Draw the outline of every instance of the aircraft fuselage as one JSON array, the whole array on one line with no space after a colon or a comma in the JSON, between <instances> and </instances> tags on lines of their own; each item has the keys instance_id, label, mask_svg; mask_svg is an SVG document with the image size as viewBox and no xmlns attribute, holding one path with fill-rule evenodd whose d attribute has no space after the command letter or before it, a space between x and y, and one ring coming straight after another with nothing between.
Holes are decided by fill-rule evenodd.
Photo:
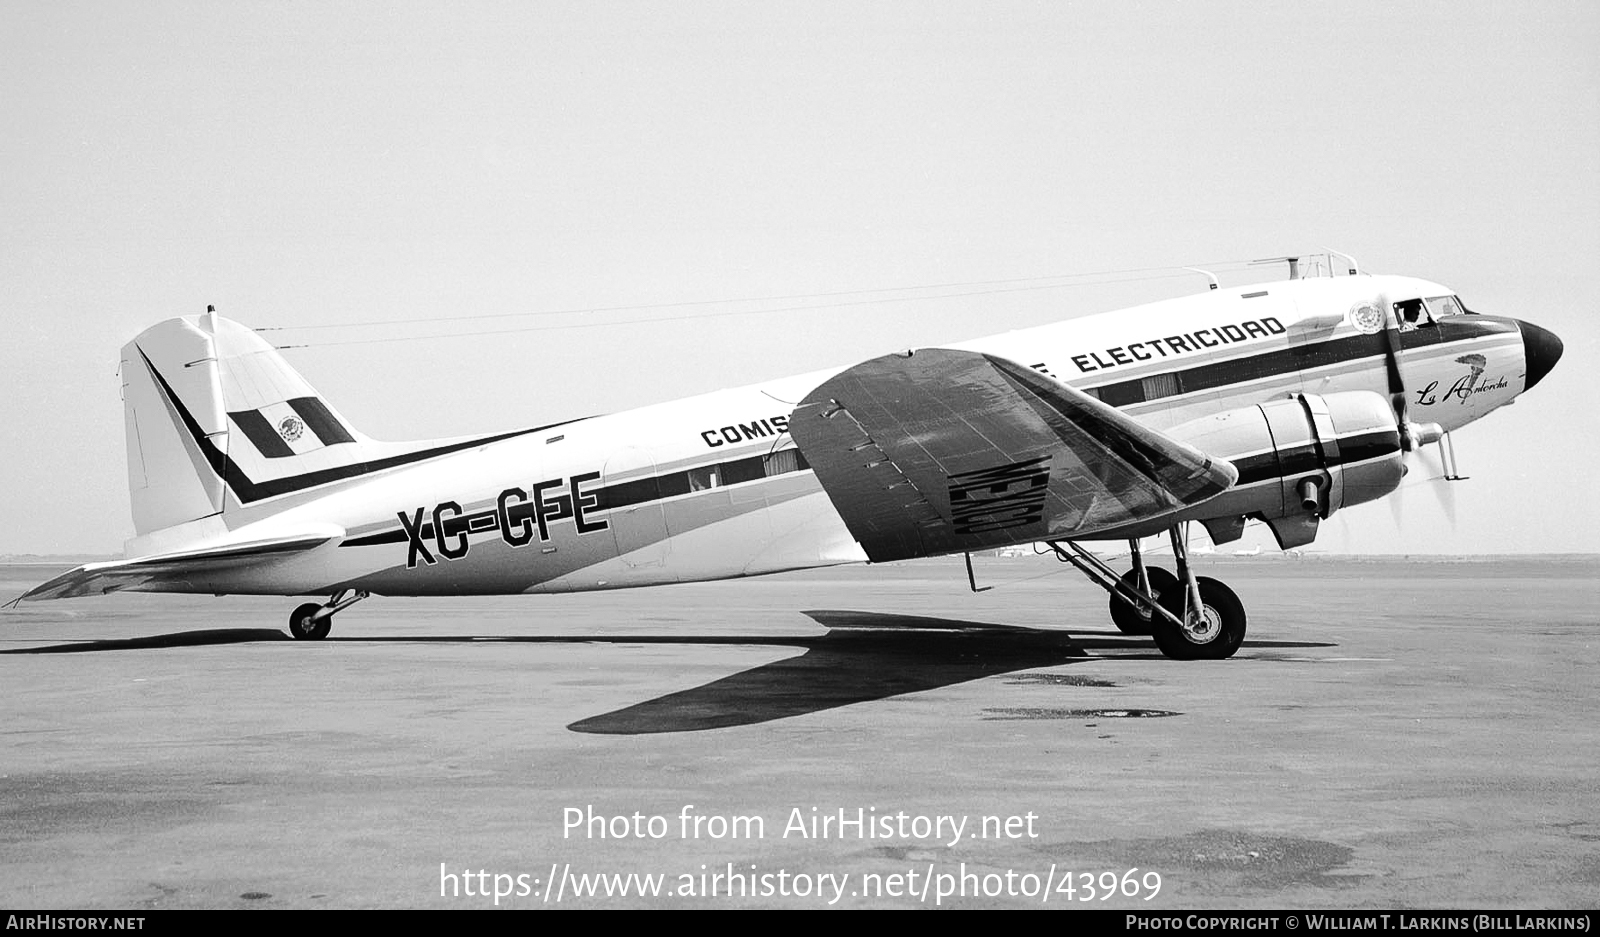
<instances>
[{"instance_id":1,"label":"aircraft fuselage","mask_svg":"<svg viewBox=\"0 0 1600 937\"><path fill-rule=\"evenodd\" d=\"M326 595L345 588L389 595L492 594L575 591L730 578L867 559L786 432L792 406L840 368L755 384L525 433L419 462L250 503L231 504L226 515L231 531L264 537L332 523L345 535L315 550L233 572L220 571L193 578L172 591ZM1455 430L1510 402L1554 364L1539 361L1538 329L1513 319L1462 313L1452 290L1403 276L1354 276L1290 281L1210 292L1013 332L949 346L1009 358L1095 396L1159 431L1210 414L1302 393L1390 392L1384 332L1355 310L1383 295L1391 304L1421 299L1429 305L1416 326L1401 333L1400 361L1411 419Z\"/></svg>"}]
</instances>

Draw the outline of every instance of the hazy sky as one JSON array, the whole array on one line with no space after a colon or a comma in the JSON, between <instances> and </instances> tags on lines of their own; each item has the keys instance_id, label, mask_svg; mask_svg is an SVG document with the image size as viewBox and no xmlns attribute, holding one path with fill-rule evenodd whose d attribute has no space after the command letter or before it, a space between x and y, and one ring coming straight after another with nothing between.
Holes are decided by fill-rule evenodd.
<instances>
[{"instance_id":1,"label":"hazy sky","mask_svg":"<svg viewBox=\"0 0 1600 937\"><path fill-rule=\"evenodd\" d=\"M1559 333L1568 350L1557 370L1518 404L1456 434L1467 482L1456 486L1459 522L1452 530L1429 490L1407 490L1401 525L1385 503L1335 515L1318 547L1368 552L1600 551L1595 487L1581 480L1599 459L1594 270L1600 247L1600 4L1576 3L663 3L75 3L10 0L0 6L0 347L0 479L8 498L0 552L116 552L130 535L116 353L142 327L207 306L254 327L511 313L844 291L1248 259L1337 246L1377 272L1407 273L1452 285L1475 310L1525 317ZM587 415L1199 290L1196 277L725 317L289 350L288 359L355 424L380 439L457 435ZM721 312L743 305L272 334L281 341L336 341Z\"/></svg>"}]
</instances>

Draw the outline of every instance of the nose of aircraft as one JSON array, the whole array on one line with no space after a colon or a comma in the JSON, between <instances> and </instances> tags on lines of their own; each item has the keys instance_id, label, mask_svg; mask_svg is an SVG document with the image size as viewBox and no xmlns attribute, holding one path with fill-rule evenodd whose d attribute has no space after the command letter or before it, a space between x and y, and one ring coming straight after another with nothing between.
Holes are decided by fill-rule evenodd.
<instances>
[{"instance_id":1,"label":"nose of aircraft","mask_svg":"<svg viewBox=\"0 0 1600 937\"><path fill-rule=\"evenodd\" d=\"M1536 325L1518 320L1518 327L1521 332L1524 346L1526 373L1524 390L1531 389L1552 369L1562 356L1564 349L1562 341L1553 333Z\"/></svg>"}]
</instances>

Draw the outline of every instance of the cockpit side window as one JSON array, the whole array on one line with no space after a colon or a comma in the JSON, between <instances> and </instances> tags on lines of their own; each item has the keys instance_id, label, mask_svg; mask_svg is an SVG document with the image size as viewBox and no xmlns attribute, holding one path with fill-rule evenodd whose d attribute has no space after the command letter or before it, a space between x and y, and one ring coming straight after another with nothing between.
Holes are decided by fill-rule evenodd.
<instances>
[{"instance_id":1,"label":"cockpit side window","mask_svg":"<svg viewBox=\"0 0 1600 937\"><path fill-rule=\"evenodd\" d=\"M1426 300L1427 308L1433 318L1438 319L1463 314L1463 307L1458 297L1451 295L1431 297Z\"/></svg>"},{"instance_id":2,"label":"cockpit side window","mask_svg":"<svg viewBox=\"0 0 1600 937\"><path fill-rule=\"evenodd\" d=\"M1434 322L1421 298L1398 301L1393 304L1398 322L1401 331L1410 331L1418 328L1432 326Z\"/></svg>"}]
</instances>

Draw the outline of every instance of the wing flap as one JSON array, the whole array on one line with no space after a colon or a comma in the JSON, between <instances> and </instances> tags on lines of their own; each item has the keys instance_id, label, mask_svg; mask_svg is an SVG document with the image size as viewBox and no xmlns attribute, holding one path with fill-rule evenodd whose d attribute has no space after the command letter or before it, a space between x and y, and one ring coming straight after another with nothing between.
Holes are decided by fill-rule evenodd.
<instances>
[{"instance_id":1,"label":"wing flap","mask_svg":"<svg viewBox=\"0 0 1600 937\"><path fill-rule=\"evenodd\" d=\"M134 588L167 579L182 579L192 574L209 572L276 560L313 549L343 535L340 531L259 539L204 548L157 554L125 560L86 564L64 573L36 587L9 603L98 595Z\"/></svg>"},{"instance_id":2,"label":"wing flap","mask_svg":"<svg viewBox=\"0 0 1600 937\"><path fill-rule=\"evenodd\" d=\"M805 397L790 420L790 431L851 532L874 562L975 550L1046 539L1077 539L1171 514L1220 494L1237 480L1236 468L1149 428L1096 399L1009 359L973 352L936 348L875 358L839 373Z\"/></svg>"}]
</instances>

